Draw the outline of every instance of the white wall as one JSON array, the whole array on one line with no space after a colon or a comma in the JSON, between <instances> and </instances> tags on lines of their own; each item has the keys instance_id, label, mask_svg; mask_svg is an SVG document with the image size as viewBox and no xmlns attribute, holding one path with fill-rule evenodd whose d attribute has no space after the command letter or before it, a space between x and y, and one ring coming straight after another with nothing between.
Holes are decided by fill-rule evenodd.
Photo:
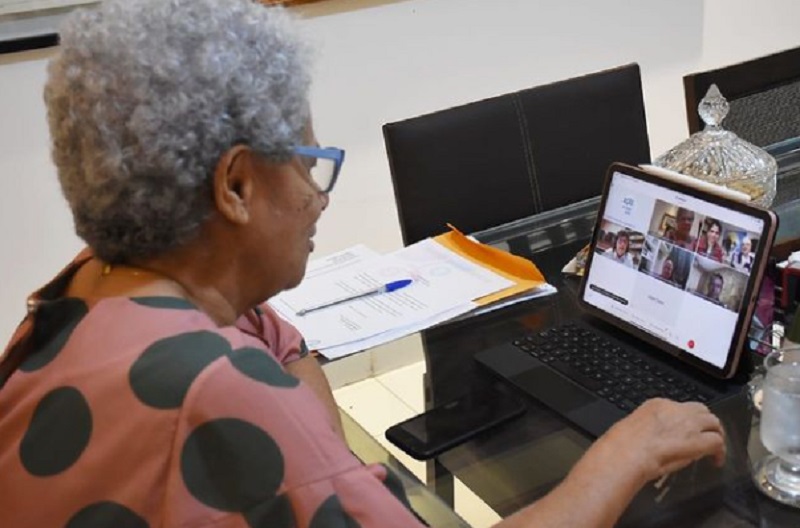
<instances>
[{"instance_id":1,"label":"white wall","mask_svg":"<svg viewBox=\"0 0 800 528\"><path fill-rule=\"evenodd\" d=\"M295 9L305 18L303 25L319 50L313 101L317 134L321 142L347 148L347 162L331 205L321 221L316 241L319 255L362 241L383 252L401 246L381 131L381 124L463 103L634 61L641 64L653 155L661 152L686 137L681 77L687 73L714 68L800 45L800 2L790 0L472 0L331 0ZM25 295L57 271L80 248L50 162L41 93L48 51L0 57L0 277L0 341L5 341L23 313Z\"/></svg>"}]
</instances>

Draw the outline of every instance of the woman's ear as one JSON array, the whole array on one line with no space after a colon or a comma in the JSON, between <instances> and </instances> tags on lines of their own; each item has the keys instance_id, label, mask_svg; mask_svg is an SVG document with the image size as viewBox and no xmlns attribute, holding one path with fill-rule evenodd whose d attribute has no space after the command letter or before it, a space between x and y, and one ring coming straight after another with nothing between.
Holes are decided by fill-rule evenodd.
<instances>
[{"instance_id":1,"label":"woman's ear","mask_svg":"<svg viewBox=\"0 0 800 528\"><path fill-rule=\"evenodd\" d=\"M213 178L213 186L214 202L217 210L225 219L238 224L248 223L251 213L250 209L255 191L253 178L257 175L253 165L253 157L255 153L246 145L235 145L224 153L218 161Z\"/></svg>"}]
</instances>

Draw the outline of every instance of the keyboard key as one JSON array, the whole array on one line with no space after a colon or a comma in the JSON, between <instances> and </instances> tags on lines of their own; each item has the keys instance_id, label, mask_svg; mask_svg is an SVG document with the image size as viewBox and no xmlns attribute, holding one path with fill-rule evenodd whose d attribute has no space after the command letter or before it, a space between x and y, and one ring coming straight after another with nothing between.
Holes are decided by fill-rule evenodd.
<instances>
[{"instance_id":1,"label":"keyboard key","mask_svg":"<svg viewBox=\"0 0 800 528\"><path fill-rule=\"evenodd\" d=\"M560 360L556 360L551 363L551 366L571 379L582 385L594 393L603 386L601 383L588 377L570 365Z\"/></svg>"},{"instance_id":2,"label":"keyboard key","mask_svg":"<svg viewBox=\"0 0 800 528\"><path fill-rule=\"evenodd\" d=\"M571 324L528 335L511 341L513 345L546 363L581 385L625 411L631 411L650 398L663 397L682 402L693 400L707 403L713 400L713 394L701 390L682 376L649 362L647 357L627 350L588 329Z\"/></svg>"}]
</instances>

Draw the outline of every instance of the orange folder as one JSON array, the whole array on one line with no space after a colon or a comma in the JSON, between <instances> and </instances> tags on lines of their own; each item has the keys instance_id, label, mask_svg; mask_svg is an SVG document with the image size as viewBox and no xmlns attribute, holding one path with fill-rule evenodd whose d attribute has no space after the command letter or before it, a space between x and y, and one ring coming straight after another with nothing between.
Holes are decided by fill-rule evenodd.
<instances>
[{"instance_id":1,"label":"orange folder","mask_svg":"<svg viewBox=\"0 0 800 528\"><path fill-rule=\"evenodd\" d=\"M512 286L494 293L474 300L480 306L484 306L530 290L545 285L546 281L539 269L531 261L496 248L471 240L452 225L448 224L451 231L434 237L435 241L459 255L504 277L514 282Z\"/></svg>"}]
</instances>

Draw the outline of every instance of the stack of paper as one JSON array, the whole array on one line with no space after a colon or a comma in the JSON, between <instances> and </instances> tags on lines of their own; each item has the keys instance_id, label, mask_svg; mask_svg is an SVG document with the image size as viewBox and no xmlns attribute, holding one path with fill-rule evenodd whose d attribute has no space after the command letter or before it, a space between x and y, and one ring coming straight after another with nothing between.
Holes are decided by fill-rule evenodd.
<instances>
[{"instance_id":1,"label":"stack of paper","mask_svg":"<svg viewBox=\"0 0 800 528\"><path fill-rule=\"evenodd\" d=\"M482 307L493 307L503 304L502 299L519 299L519 294L525 292L524 298L546 295L555 291L529 261L472 241L455 231L417 243L387 255L379 255L363 246L358 246L310 263L305 279L297 288L283 293L270 300L270 304L278 313L301 331L309 347L332 359L385 343L440 323ZM368 296L299 315L299 311L305 308L369 290L377 286L402 279L412 279L411 285L394 292Z\"/></svg>"}]
</instances>

